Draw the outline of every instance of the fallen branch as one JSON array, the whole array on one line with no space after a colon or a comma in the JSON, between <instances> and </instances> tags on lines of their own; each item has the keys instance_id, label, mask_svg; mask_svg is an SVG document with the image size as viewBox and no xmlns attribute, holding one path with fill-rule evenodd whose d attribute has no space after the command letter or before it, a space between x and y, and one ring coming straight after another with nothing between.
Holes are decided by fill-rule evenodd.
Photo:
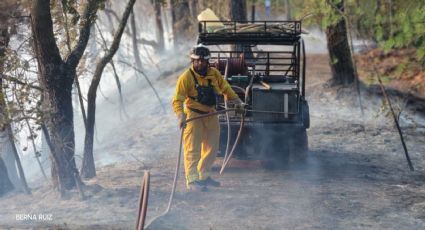
<instances>
[{"instance_id":1,"label":"fallen branch","mask_svg":"<svg viewBox=\"0 0 425 230\"><path fill-rule=\"evenodd\" d=\"M369 64L372 64L374 72L377 77L379 84L381 90L383 94L385 99L389 106L396 126L397 128L404 151L406 159L408 163L409 169L414 172L414 168L409 155L404 139L404 137L399 124L398 120L398 116L396 115L391 102L387 94L387 92L383 83L380 76L379 72L376 67L377 66L373 64L373 60L369 56ZM370 49L370 48L363 40L364 45ZM350 38L352 42L352 40L351 35L350 33ZM357 72L356 75L357 77Z\"/></svg>"},{"instance_id":2,"label":"fallen branch","mask_svg":"<svg viewBox=\"0 0 425 230\"><path fill-rule=\"evenodd\" d=\"M403 133L402 132L398 121L398 117L395 112L393 108L392 104L388 96L385 88L382 81L378 71L373 63L372 59L369 56L369 63L372 64L373 68L378 80L381 90L388 105L390 109L395 124L400 137L401 142L403 147L406 159L408 163L408 165L411 171L414 171L414 168L409 155L404 139Z\"/></svg>"},{"instance_id":3,"label":"fallen branch","mask_svg":"<svg viewBox=\"0 0 425 230\"><path fill-rule=\"evenodd\" d=\"M158 44L157 42L153 40L149 40L141 38L142 39L137 39L137 41L136 39L137 43L147 45L149 45L155 48L159 45Z\"/></svg>"},{"instance_id":4,"label":"fallen branch","mask_svg":"<svg viewBox=\"0 0 425 230\"><path fill-rule=\"evenodd\" d=\"M124 113L125 117L128 118L129 118L129 116L126 111L124 101L122 94L121 85L118 74L117 73L115 65L113 61L111 59L111 62L109 63L112 67L113 68L114 76L117 86L119 94L120 102L120 118L121 116L121 112Z\"/></svg>"}]
</instances>

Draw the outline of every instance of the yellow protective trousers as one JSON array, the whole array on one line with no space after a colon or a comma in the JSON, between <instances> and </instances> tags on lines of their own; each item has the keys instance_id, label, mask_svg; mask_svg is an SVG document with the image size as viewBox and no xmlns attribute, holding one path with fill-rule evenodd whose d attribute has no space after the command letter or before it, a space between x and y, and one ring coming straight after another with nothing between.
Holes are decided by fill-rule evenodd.
<instances>
[{"instance_id":1,"label":"yellow protective trousers","mask_svg":"<svg viewBox=\"0 0 425 230\"><path fill-rule=\"evenodd\" d=\"M220 126L219 125L218 117L216 115L195 120L188 123L184 131L183 137L184 145L184 159L185 175L187 184L197 180L204 180L210 176L212 166L215 160L219 145ZM184 109L188 119L201 115L186 108Z\"/></svg>"}]
</instances>

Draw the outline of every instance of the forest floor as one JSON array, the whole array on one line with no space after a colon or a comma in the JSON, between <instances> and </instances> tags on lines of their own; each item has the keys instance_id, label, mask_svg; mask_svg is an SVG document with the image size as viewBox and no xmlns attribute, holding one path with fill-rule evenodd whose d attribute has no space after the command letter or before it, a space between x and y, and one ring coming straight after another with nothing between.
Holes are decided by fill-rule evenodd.
<instances>
[{"instance_id":1,"label":"forest floor","mask_svg":"<svg viewBox=\"0 0 425 230\"><path fill-rule=\"evenodd\" d=\"M234 230L259 229L425 229L425 125L424 104L419 100L405 105L400 121L415 171L409 171L398 135L391 118L383 109L381 96L361 88L364 116L360 110L355 88L331 88L323 86L330 78L327 55L310 55L308 61L307 99L310 105L311 126L308 132L310 149L306 163L300 166L291 165L286 169L267 170L255 161L236 161L220 176L216 169L212 175L222 183L222 187L210 188L208 192L187 192L181 172L174 201L170 213L151 224L148 229L230 229ZM141 83L134 81L126 97L128 118L119 119L117 104L106 104L99 106L98 129L98 145L94 153L98 163L97 177L86 181L86 200L80 201L76 191L71 191L65 199L60 199L47 183L32 184L33 195L10 194L0 199L0 229L134 229L136 218L139 192L144 170L150 170L151 176L147 222L164 211L168 202L178 150L179 132L176 119L169 108L169 102L173 93L177 74L156 81L155 86L161 90L161 96L166 103L166 113L160 108L149 87L140 88ZM37 214L36 220L22 220L21 214ZM49 215L46 221L37 217L41 214ZM395 104L401 102L394 96Z\"/></svg>"},{"instance_id":2,"label":"forest floor","mask_svg":"<svg viewBox=\"0 0 425 230\"><path fill-rule=\"evenodd\" d=\"M374 49L356 56L357 65L360 78L366 85L378 84L377 78L377 74L379 74L384 85L391 90L392 89L421 98L425 100L425 67L424 63L419 63L415 57L416 54L414 49L406 49L394 50L386 53L380 49Z\"/></svg>"}]
</instances>

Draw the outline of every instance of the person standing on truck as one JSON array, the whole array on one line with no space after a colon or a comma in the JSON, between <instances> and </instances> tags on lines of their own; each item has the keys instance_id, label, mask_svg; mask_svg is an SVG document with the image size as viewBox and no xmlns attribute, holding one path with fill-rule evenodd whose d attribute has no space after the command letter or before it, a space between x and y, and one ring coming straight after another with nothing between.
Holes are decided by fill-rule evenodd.
<instances>
[{"instance_id":1,"label":"person standing on truck","mask_svg":"<svg viewBox=\"0 0 425 230\"><path fill-rule=\"evenodd\" d=\"M180 128L184 128L183 136L184 146L184 164L187 189L197 191L206 191L208 186L212 186L216 187L221 186L219 182L211 178L211 169L216 157L219 146L220 125L217 115L210 116L192 121L186 124L186 119L192 118L201 115L215 112L216 98L217 95L224 95L225 100L240 107L242 105L242 101L217 69L209 66L210 51L206 46L199 44L191 49L190 56L192 65L179 76L172 102L173 109L179 120L179 124Z\"/></svg>"}]
</instances>

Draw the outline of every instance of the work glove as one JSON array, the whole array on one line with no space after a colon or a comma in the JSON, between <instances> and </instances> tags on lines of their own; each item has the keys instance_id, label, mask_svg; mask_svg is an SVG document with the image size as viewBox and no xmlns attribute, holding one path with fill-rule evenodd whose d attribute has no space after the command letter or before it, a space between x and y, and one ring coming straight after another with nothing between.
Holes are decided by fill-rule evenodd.
<instances>
[{"instance_id":1,"label":"work glove","mask_svg":"<svg viewBox=\"0 0 425 230\"><path fill-rule=\"evenodd\" d=\"M246 105L245 103L241 103L239 104L235 104L235 108L234 106L236 114L243 114L245 113Z\"/></svg>"},{"instance_id":2,"label":"work glove","mask_svg":"<svg viewBox=\"0 0 425 230\"><path fill-rule=\"evenodd\" d=\"M243 101L239 98L235 98L237 99L229 100L229 104L233 104L235 109L235 112L238 114L243 114L245 111L246 104L242 102Z\"/></svg>"},{"instance_id":3,"label":"work glove","mask_svg":"<svg viewBox=\"0 0 425 230\"><path fill-rule=\"evenodd\" d=\"M187 118L185 113L181 113L181 115L179 117L179 125L180 129L185 128L186 126L186 118Z\"/></svg>"}]
</instances>

